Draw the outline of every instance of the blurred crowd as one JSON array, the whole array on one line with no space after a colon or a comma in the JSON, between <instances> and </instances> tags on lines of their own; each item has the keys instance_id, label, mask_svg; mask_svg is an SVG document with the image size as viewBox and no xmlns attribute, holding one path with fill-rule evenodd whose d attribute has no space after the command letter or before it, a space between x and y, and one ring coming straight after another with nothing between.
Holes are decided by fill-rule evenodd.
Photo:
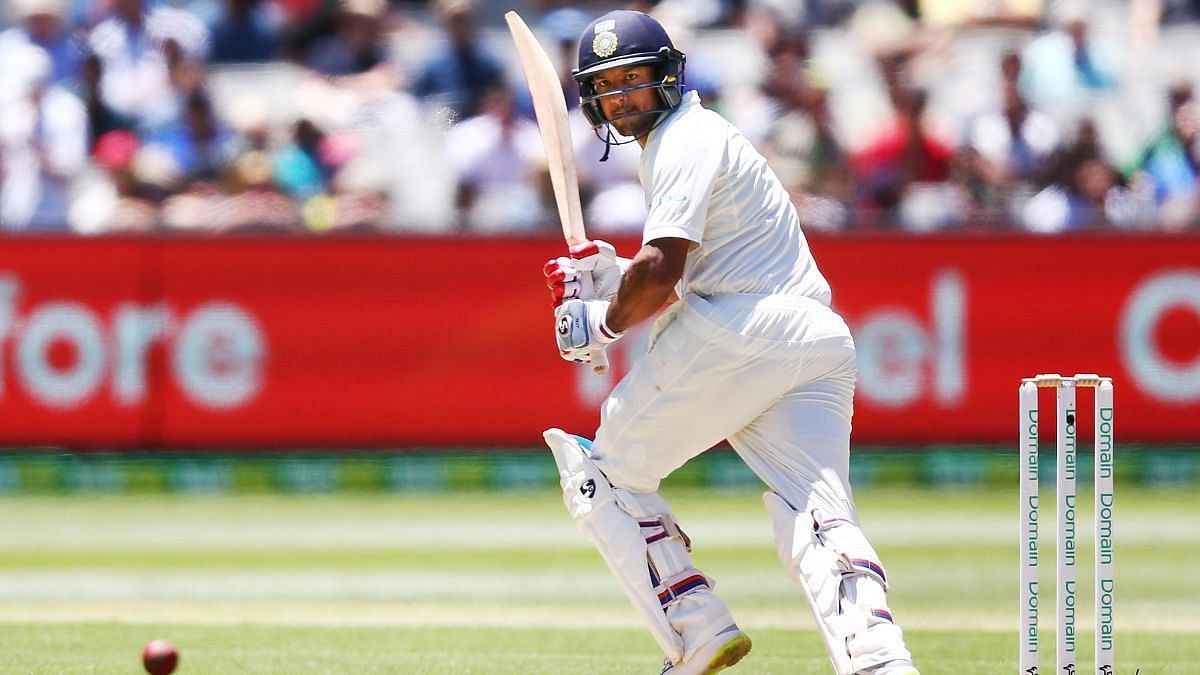
<instances>
[{"instance_id":1,"label":"blurred crowd","mask_svg":"<svg viewBox=\"0 0 1200 675\"><path fill-rule=\"evenodd\" d=\"M686 85L737 125L769 159L809 228L844 231L1021 230L1046 233L1088 229L1200 231L1200 112L1194 99L1200 55L1200 0L681 0L561 3L550 0L505 3L453 0L8 0L0 15L0 231L138 232L359 231L516 233L557 231L555 209L531 105L501 15L511 6L520 10L560 66L572 118L588 232L604 235L639 232L645 215L636 144L616 146L603 163L604 145L580 116L570 71L580 33L592 17L614 7L632 7L657 15L688 55Z\"/></svg>"}]
</instances>

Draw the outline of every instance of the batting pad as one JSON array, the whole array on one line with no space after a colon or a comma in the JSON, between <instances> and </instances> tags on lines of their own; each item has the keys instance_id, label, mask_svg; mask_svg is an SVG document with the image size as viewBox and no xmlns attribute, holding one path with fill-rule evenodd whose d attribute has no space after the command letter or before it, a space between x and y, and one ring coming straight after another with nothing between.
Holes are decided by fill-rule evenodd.
<instances>
[{"instance_id":1,"label":"batting pad","mask_svg":"<svg viewBox=\"0 0 1200 675\"><path fill-rule=\"evenodd\" d=\"M837 675L851 675L865 669L894 660L912 660L905 646L899 627L894 625L886 600L887 577L878 556L857 525L845 519L820 520L813 512L797 512L776 493L767 491L762 498L772 516L779 557L792 578L804 591L828 650Z\"/></svg>"},{"instance_id":2,"label":"batting pad","mask_svg":"<svg viewBox=\"0 0 1200 675\"><path fill-rule=\"evenodd\" d=\"M655 640L672 663L678 663L734 622L723 602L711 592L712 581L692 566L687 541L666 504L657 494L634 493L613 487L590 459L583 440L557 429L550 429L543 433L559 470L564 503L580 531L596 547L634 606L642 616Z\"/></svg>"}]
</instances>

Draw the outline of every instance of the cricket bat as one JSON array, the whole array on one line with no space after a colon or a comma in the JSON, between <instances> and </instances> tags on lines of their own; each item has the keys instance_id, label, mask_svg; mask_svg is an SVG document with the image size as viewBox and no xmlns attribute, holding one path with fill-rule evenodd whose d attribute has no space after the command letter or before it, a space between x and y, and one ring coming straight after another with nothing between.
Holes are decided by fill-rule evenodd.
<instances>
[{"instance_id":1,"label":"cricket bat","mask_svg":"<svg viewBox=\"0 0 1200 675\"><path fill-rule=\"evenodd\" d=\"M509 11L505 15L530 92L544 149L558 212L565 240L570 245L586 241L576 170L576 161L571 136L565 97L553 64L521 17L514 11ZM594 373L603 375L609 370L605 349L599 348L591 352L591 362Z\"/></svg>"}]
</instances>

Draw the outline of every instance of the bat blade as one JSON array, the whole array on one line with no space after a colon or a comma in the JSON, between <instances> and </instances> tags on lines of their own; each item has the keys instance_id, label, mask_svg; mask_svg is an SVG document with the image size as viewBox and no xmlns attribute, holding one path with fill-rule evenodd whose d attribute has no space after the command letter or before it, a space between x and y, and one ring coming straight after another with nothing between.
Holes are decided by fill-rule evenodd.
<instances>
[{"instance_id":1,"label":"bat blade","mask_svg":"<svg viewBox=\"0 0 1200 675\"><path fill-rule=\"evenodd\" d=\"M514 11L508 11L505 15L529 89L547 159L550 176L564 236L569 245L586 241L579 194L575 157L564 94L556 72L548 56L520 16Z\"/></svg>"},{"instance_id":2,"label":"bat blade","mask_svg":"<svg viewBox=\"0 0 1200 675\"><path fill-rule=\"evenodd\" d=\"M514 10L505 13L505 19L515 44L519 60L527 81L542 141L563 233L568 245L581 243L587 240L583 222L576 168L576 162L564 94L553 64L521 17ZM592 350L590 357L593 371L600 375L608 372L608 362L604 348Z\"/></svg>"}]
</instances>

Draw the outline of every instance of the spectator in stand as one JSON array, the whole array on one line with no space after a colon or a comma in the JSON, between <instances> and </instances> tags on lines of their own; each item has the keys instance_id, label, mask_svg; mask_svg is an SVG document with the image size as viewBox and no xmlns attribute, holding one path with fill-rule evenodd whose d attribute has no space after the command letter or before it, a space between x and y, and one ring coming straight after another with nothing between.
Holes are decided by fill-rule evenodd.
<instances>
[{"instance_id":1,"label":"spectator in stand","mask_svg":"<svg viewBox=\"0 0 1200 675\"><path fill-rule=\"evenodd\" d=\"M836 135L828 101L829 93L819 73L806 57L807 49L786 49L775 52L765 80L771 83L764 91L772 107L772 119L761 140L764 155L789 192L805 224L820 229L839 229L847 223L846 205L853 199L849 157Z\"/></svg>"},{"instance_id":2,"label":"spectator in stand","mask_svg":"<svg viewBox=\"0 0 1200 675\"><path fill-rule=\"evenodd\" d=\"M1089 119L1084 119L1080 125L1074 142L1057 155L1051 166L1052 183L1028 201L1023 209L1023 225L1030 231L1047 234L1073 230L1109 227L1126 227L1133 224L1129 218L1139 212L1134 206L1137 197L1122 185L1119 172L1108 161L1101 149L1095 124Z\"/></svg>"},{"instance_id":3,"label":"spectator in stand","mask_svg":"<svg viewBox=\"0 0 1200 675\"><path fill-rule=\"evenodd\" d=\"M94 28L89 35L89 48L102 62L100 93L104 102L119 114L139 120L153 116L173 107L173 87L163 46L169 39L177 45L183 57L198 63L204 63L208 41L207 29L200 20L188 12L170 7L147 8L144 0L113 0L113 14Z\"/></svg>"},{"instance_id":4,"label":"spectator in stand","mask_svg":"<svg viewBox=\"0 0 1200 675\"><path fill-rule=\"evenodd\" d=\"M149 174L156 173L160 182L173 178L173 168L161 161L162 156L154 153L144 154L137 136L128 131L115 131L104 135L97 141L93 157L97 167L102 170L102 175L88 186L72 205L70 214L72 227L77 233L90 234L113 232L146 232L158 226L158 205L151 198L154 191L144 180Z\"/></svg>"},{"instance_id":5,"label":"spectator in stand","mask_svg":"<svg viewBox=\"0 0 1200 675\"><path fill-rule=\"evenodd\" d=\"M778 177L783 181L806 225L824 229L836 229L846 223L846 205L852 198L847 154L836 136L825 83L811 60L807 31L779 24L777 14L758 7L752 15L756 21L775 20L764 25L760 37L769 62L757 88L733 100L730 107L737 125L754 145L760 148Z\"/></svg>"},{"instance_id":6,"label":"spectator in stand","mask_svg":"<svg viewBox=\"0 0 1200 675\"><path fill-rule=\"evenodd\" d=\"M1041 233L1054 233L1102 226L1106 222L1104 204L1109 191L1116 186L1115 175L1100 159L1088 159L1072 167L1074 171L1064 183L1056 183L1046 188L1029 201L1025 208L1027 229Z\"/></svg>"},{"instance_id":7,"label":"spectator in stand","mask_svg":"<svg viewBox=\"0 0 1200 675\"><path fill-rule=\"evenodd\" d=\"M414 81L413 93L431 104L451 119L465 119L479 114L484 93L495 83L505 80L505 73L499 61L485 49L474 25L475 0L434 0L431 6L441 21L446 32L447 41L422 65Z\"/></svg>"},{"instance_id":8,"label":"spectator in stand","mask_svg":"<svg viewBox=\"0 0 1200 675\"><path fill-rule=\"evenodd\" d=\"M850 164L858 186L859 196L855 199L859 223L868 226L902 227L906 229L923 230L945 226L961 220L962 213L949 184L953 149L926 128L925 116L927 93L908 84L907 65L909 55L905 53L889 53L879 59L886 88L894 110L893 117L863 150L851 157Z\"/></svg>"},{"instance_id":9,"label":"spectator in stand","mask_svg":"<svg viewBox=\"0 0 1200 675\"><path fill-rule=\"evenodd\" d=\"M1051 7L1050 16L1056 29L1038 36L1025 47L1022 58L1021 88L1027 99L1035 106L1059 116L1074 119L1085 114L1093 93L1114 89L1118 85L1116 67L1119 60L1115 47L1092 36L1088 24L1089 4L1081 0L1060 0Z\"/></svg>"},{"instance_id":10,"label":"spectator in stand","mask_svg":"<svg viewBox=\"0 0 1200 675\"><path fill-rule=\"evenodd\" d=\"M200 181L217 182L236 156L237 144L236 136L218 119L208 95L203 89L197 89L187 96L183 117L152 137L153 144L164 147L182 172L186 182Z\"/></svg>"},{"instance_id":11,"label":"spectator in stand","mask_svg":"<svg viewBox=\"0 0 1200 675\"><path fill-rule=\"evenodd\" d=\"M175 38L166 38L161 44L161 55L166 68L167 90L155 100L154 104L146 108L138 122L138 130L144 137L158 134L167 128L178 124L185 117L189 99L195 94L203 90L207 73L207 66L196 54L185 51Z\"/></svg>"},{"instance_id":12,"label":"spectator in stand","mask_svg":"<svg viewBox=\"0 0 1200 675\"><path fill-rule=\"evenodd\" d=\"M7 64L17 57L12 50L31 44L43 49L52 61L49 82L68 87L78 76L83 56L78 46L74 43L64 24L65 0L12 0L12 14L20 23L16 26L0 33L0 64ZM0 97L5 88L5 72L0 72Z\"/></svg>"},{"instance_id":13,"label":"spectator in stand","mask_svg":"<svg viewBox=\"0 0 1200 675\"><path fill-rule=\"evenodd\" d=\"M323 129L307 118L300 118L293 127L291 139L274 154L272 165L274 178L279 187L293 199L304 205L312 204L319 205L322 199L328 196L330 181L336 169L327 160L327 155L321 151L328 136ZM320 206L310 206L310 212Z\"/></svg>"},{"instance_id":14,"label":"spectator in stand","mask_svg":"<svg viewBox=\"0 0 1200 675\"><path fill-rule=\"evenodd\" d=\"M210 63L242 63L265 62L275 58L279 51L278 21L271 10L271 6L263 0L224 0L221 13L210 24L211 42Z\"/></svg>"},{"instance_id":15,"label":"spectator in stand","mask_svg":"<svg viewBox=\"0 0 1200 675\"><path fill-rule=\"evenodd\" d=\"M84 59L79 80L79 84L88 119L88 153L94 152L99 139L110 132L121 130L134 130L134 121L120 114L105 102L100 93L103 63L95 54L90 54Z\"/></svg>"},{"instance_id":16,"label":"spectator in stand","mask_svg":"<svg viewBox=\"0 0 1200 675\"><path fill-rule=\"evenodd\" d=\"M785 114L797 80L802 78L810 58L810 49L806 32L799 29L785 29L770 23L765 23L759 38L768 61L758 86L731 100L729 113L740 130L756 146L769 150L770 137L780 117ZM756 20L765 20L758 14L754 14Z\"/></svg>"},{"instance_id":17,"label":"spectator in stand","mask_svg":"<svg viewBox=\"0 0 1200 675\"><path fill-rule=\"evenodd\" d=\"M502 83L493 85L483 96L481 113L449 128L446 135L446 155L456 178L456 208L460 227L486 232L514 232L531 231L553 220L549 218L538 185L543 170L544 158L539 132L534 122L516 115L514 100L510 91Z\"/></svg>"},{"instance_id":18,"label":"spectator in stand","mask_svg":"<svg viewBox=\"0 0 1200 675\"><path fill-rule=\"evenodd\" d=\"M237 137L230 146L230 155L237 155L223 172L220 183L209 181L192 181L184 191L166 198L162 206L161 220L164 227L176 230L213 232L260 230L277 232L299 230L301 222L297 204L276 186L273 179L270 154L271 138L269 105L265 99L255 96L240 96L231 107L229 120Z\"/></svg>"},{"instance_id":19,"label":"spectator in stand","mask_svg":"<svg viewBox=\"0 0 1200 675\"><path fill-rule=\"evenodd\" d=\"M68 230L68 194L74 179L84 167L87 155L87 117L83 103L72 93L53 83L53 64L49 54L30 42L21 49L9 50L4 66L20 86L19 93L6 103L0 102L0 229L28 231Z\"/></svg>"},{"instance_id":20,"label":"spectator in stand","mask_svg":"<svg viewBox=\"0 0 1200 675\"><path fill-rule=\"evenodd\" d=\"M388 62L383 36L387 6L385 0L345 0L337 16L337 29L335 33L320 39L312 45L305 62L307 66L324 75L338 77L362 74Z\"/></svg>"},{"instance_id":21,"label":"spectator in stand","mask_svg":"<svg viewBox=\"0 0 1200 675\"><path fill-rule=\"evenodd\" d=\"M1200 178L1200 113L1193 99L1191 82L1179 82L1172 86L1168 95L1169 106L1167 123L1163 129L1125 170L1124 174L1136 183L1143 181L1152 189L1161 224L1172 230L1194 224L1197 214L1197 202L1200 192L1196 184Z\"/></svg>"},{"instance_id":22,"label":"spectator in stand","mask_svg":"<svg viewBox=\"0 0 1200 675\"><path fill-rule=\"evenodd\" d=\"M990 221L997 217L1007 224L1009 217L1017 217L1025 201L1047 180L1048 163L1061 142L1062 131L1057 121L1049 115L1030 106L1019 90L1021 58L1018 52L1006 52L1001 59L1001 99L997 108L978 116L969 125L961 158L962 179L968 186L978 213L971 221L977 223Z\"/></svg>"}]
</instances>

